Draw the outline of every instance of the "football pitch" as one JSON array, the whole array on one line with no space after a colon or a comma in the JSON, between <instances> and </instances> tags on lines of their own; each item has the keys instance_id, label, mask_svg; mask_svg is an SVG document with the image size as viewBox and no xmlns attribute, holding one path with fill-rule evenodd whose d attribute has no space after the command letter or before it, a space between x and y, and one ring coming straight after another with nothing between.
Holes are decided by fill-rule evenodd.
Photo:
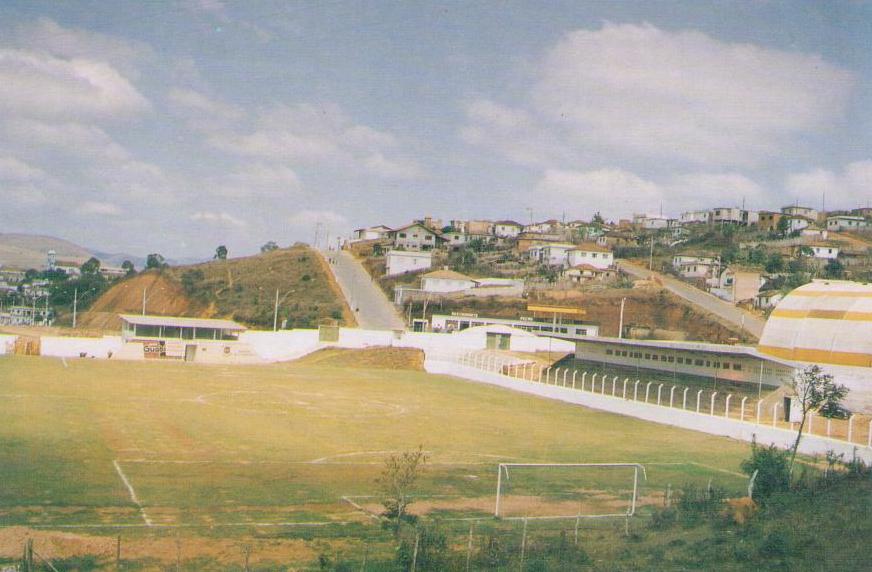
<instances>
[{"instance_id":1,"label":"football pitch","mask_svg":"<svg viewBox=\"0 0 872 572\"><path fill-rule=\"evenodd\" d=\"M462 519L493 515L498 463L642 463L648 479L639 484L641 505L659 503L667 486L714 483L740 495L748 483L738 466L748 453L748 444L650 423L412 369L384 369L302 363L233 367L3 356L0 367L0 526L62 527L205 527L230 531L239 526L318 525L332 523L370 523L379 506L375 482L388 455L421 447L429 454L413 509L423 515ZM520 475L506 486L506 509L526 517L556 511L620 510L632 485L632 472L559 472ZM588 505L579 509L579 499L587 494ZM550 496L551 503L532 503Z\"/></svg>"}]
</instances>

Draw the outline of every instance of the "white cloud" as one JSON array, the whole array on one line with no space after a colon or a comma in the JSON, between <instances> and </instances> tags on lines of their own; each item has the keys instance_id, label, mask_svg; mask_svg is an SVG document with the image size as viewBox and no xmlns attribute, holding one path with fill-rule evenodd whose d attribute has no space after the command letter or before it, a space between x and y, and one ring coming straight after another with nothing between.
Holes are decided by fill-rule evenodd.
<instances>
[{"instance_id":1,"label":"white cloud","mask_svg":"<svg viewBox=\"0 0 872 572\"><path fill-rule=\"evenodd\" d=\"M183 88L174 88L168 93L167 98L171 105L183 114L184 118L192 128L207 132L229 128L245 117L245 112L241 107L219 101L195 90Z\"/></svg>"},{"instance_id":2,"label":"white cloud","mask_svg":"<svg viewBox=\"0 0 872 572\"><path fill-rule=\"evenodd\" d=\"M130 81L109 64L101 61L79 58L65 60L48 54L22 50L0 49L0 113L7 115L70 120L77 119L110 118L135 114L149 108L149 102L139 92Z\"/></svg>"},{"instance_id":3,"label":"white cloud","mask_svg":"<svg viewBox=\"0 0 872 572\"><path fill-rule=\"evenodd\" d=\"M348 223L346 217L332 210L320 210L304 209L287 218L290 225L297 228L306 229L313 228L319 223L323 225L328 229L332 231L346 227Z\"/></svg>"},{"instance_id":4,"label":"white cloud","mask_svg":"<svg viewBox=\"0 0 872 572\"><path fill-rule=\"evenodd\" d=\"M105 202L87 201L75 208L75 213L83 215L116 216L122 214L122 209L114 204Z\"/></svg>"},{"instance_id":5,"label":"white cloud","mask_svg":"<svg viewBox=\"0 0 872 572\"><path fill-rule=\"evenodd\" d=\"M203 222L225 226L244 227L248 224L243 220L238 218L225 212L199 211L192 214L189 218L194 221Z\"/></svg>"},{"instance_id":6,"label":"white cloud","mask_svg":"<svg viewBox=\"0 0 872 572\"><path fill-rule=\"evenodd\" d=\"M841 172L818 168L804 172L788 175L786 182L786 188L793 200L811 206L820 205L825 195L826 204L828 209L847 209L862 206L866 206L872 202L872 160L865 160L848 164Z\"/></svg>"},{"instance_id":7,"label":"white cloud","mask_svg":"<svg viewBox=\"0 0 872 572\"><path fill-rule=\"evenodd\" d=\"M678 175L671 178L666 182L666 192L670 207L674 205L681 205L684 210L717 206L738 206L744 203L749 209L760 209L768 206L768 199L767 190L756 182L741 174L732 172L720 173L693 173Z\"/></svg>"},{"instance_id":8,"label":"white cloud","mask_svg":"<svg viewBox=\"0 0 872 572\"><path fill-rule=\"evenodd\" d=\"M222 196L238 198L255 197L280 197L289 198L299 193L301 188L301 182L295 171L283 165L276 165L264 163L255 163L247 165L241 169L217 180L215 187L215 193Z\"/></svg>"},{"instance_id":9,"label":"white cloud","mask_svg":"<svg viewBox=\"0 0 872 572\"><path fill-rule=\"evenodd\" d=\"M0 157L0 181L31 181L45 179L46 175L44 171L14 157Z\"/></svg>"},{"instance_id":10,"label":"white cloud","mask_svg":"<svg viewBox=\"0 0 872 572\"><path fill-rule=\"evenodd\" d=\"M579 30L568 33L545 55L534 83L530 85L528 105L518 110L480 103L471 113L464 137L467 141L499 149L515 162L530 163L530 159L519 153L510 139L524 137L533 125L543 125L549 135L537 137L570 147L574 156L586 156L593 151L619 153L622 157L664 159L708 167L753 166L795 144L795 135L831 126L843 116L854 80L851 73L817 56L719 40L697 31L666 31L650 25L606 25L596 30ZM567 166L549 157L551 167Z\"/></svg>"}]
</instances>

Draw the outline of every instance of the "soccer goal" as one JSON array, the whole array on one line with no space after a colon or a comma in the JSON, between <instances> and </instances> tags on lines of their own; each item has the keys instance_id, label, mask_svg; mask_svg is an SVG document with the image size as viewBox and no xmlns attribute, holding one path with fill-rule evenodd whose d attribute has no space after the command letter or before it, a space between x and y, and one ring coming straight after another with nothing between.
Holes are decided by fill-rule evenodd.
<instances>
[{"instance_id":1,"label":"soccer goal","mask_svg":"<svg viewBox=\"0 0 872 572\"><path fill-rule=\"evenodd\" d=\"M635 514L638 499L640 478L647 480L645 466L635 463L500 463L498 469L494 517L505 519L563 519L629 517Z\"/></svg>"}]
</instances>

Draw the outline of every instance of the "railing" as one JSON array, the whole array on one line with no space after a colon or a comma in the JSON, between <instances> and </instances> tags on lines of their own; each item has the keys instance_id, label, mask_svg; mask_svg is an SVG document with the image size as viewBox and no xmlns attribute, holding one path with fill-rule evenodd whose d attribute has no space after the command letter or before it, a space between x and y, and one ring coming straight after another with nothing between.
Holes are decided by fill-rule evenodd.
<instances>
[{"instance_id":1,"label":"railing","mask_svg":"<svg viewBox=\"0 0 872 572\"><path fill-rule=\"evenodd\" d=\"M582 371L574 368L546 366L532 360L523 361L493 352L476 351L457 354L451 357L456 363L526 382L555 386L587 393L667 408L678 409L696 414L729 419L754 425L771 427L796 432L799 423L784 421L784 408L781 400L761 399L714 390L707 390L598 372ZM872 448L872 419L863 415L852 415L846 419L825 418L811 413L807 419L803 434L832 439L860 447Z\"/></svg>"}]
</instances>

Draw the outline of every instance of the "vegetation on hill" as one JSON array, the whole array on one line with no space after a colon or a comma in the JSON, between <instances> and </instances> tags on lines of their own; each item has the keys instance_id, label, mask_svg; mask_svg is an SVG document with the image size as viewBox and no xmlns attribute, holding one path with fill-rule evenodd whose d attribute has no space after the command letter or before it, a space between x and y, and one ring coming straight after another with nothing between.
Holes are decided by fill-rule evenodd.
<instances>
[{"instance_id":1,"label":"vegetation on hill","mask_svg":"<svg viewBox=\"0 0 872 572\"><path fill-rule=\"evenodd\" d=\"M306 246L295 246L290 248L271 250L255 256L230 259L217 259L203 264L153 269L115 285L94 303L87 315L82 316L83 324L117 327L116 315L120 313L138 313L142 311L143 290L146 298L146 313L150 314L201 317L226 317L254 327L271 328L273 324L276 295L278 290L278 326L286 328L314 327L326 321L335 321L342 325L353 324L353 319L332 276L320 257Z\"/></svg>"}]
</instances>

